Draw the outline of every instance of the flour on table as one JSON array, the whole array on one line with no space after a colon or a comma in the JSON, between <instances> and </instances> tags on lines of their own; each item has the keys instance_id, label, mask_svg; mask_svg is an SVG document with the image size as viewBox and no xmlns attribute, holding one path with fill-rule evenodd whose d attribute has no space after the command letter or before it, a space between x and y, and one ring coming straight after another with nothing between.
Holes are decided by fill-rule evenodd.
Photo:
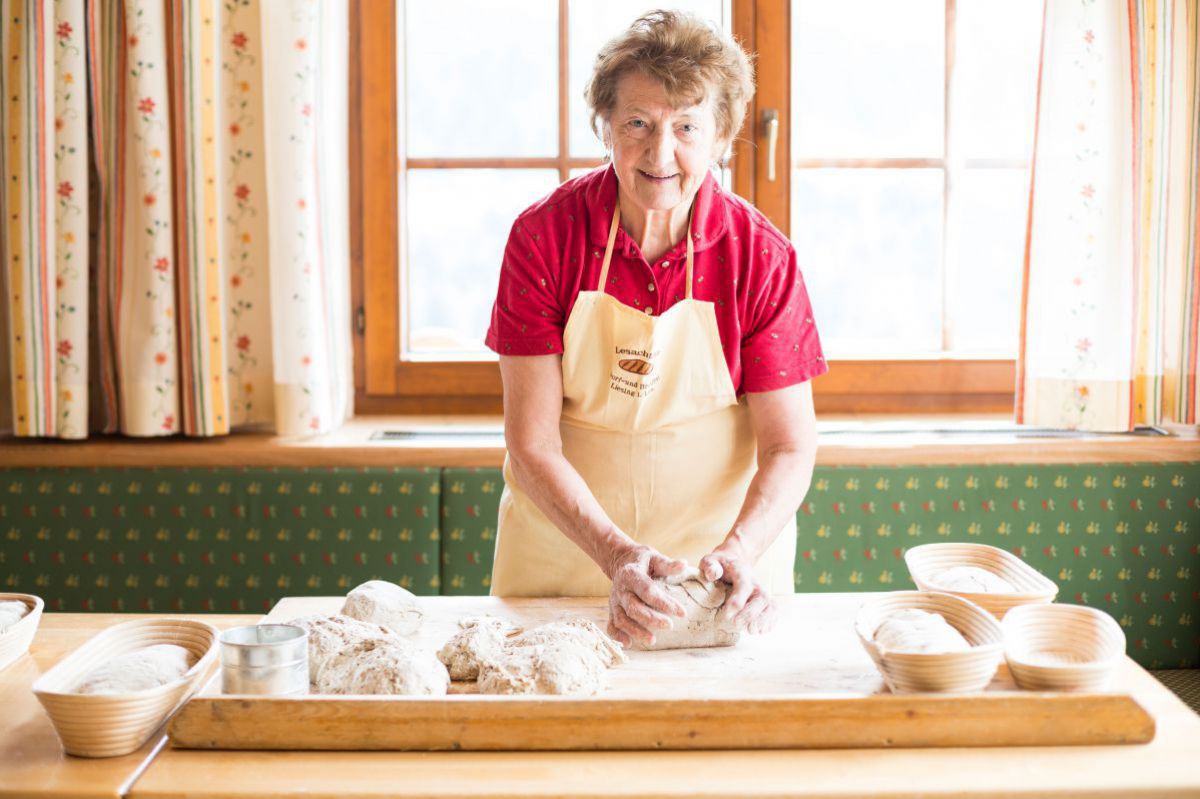
<instances>
[{"instance_id":1,"label":"flour on table","mask_svg":"<svg viewBox=\"0 0 1200 799\"><path fill-rule=\"evenodd\" d=\"M967 565L951 567L930 577L930 583L943 590L967 593L1012 593L1017 590L1011 583L993 572L980 567Z\"/></svg>"},{"instance_id":2,"label":"flour on table","mask_svg":"<svg viewBox=\"0 0 1200 799\"><path fill-rule=\"evenodd\" d=\"M621 648L591 621L580 618L563 619L523 631L503 620L490 618L461 620L459 632L442 648L439 656L457 680L475 678L480 692L487 694L564 694L587 695L598 693L607 683L607 669L628 661Z\"/></svg>"},{"instance_id":3,"label":"flour on table","mask_svg":"<svg viewBox=\"0 0 1200 799\"><path fill-rule=\"evenodd\" d=\"M521 632L519 628L502 619L492 617L465 618L459 621L459 630L439 651L438 658L448 668L451 680L477 680L481 663L493 660L501 655L504 643L509 635Z\"/></svg>"},{"instance_id":4,"label":"flour on table","mask_svg":"<svg viewBox=\"0 0 1200 799\"><path fill-rule=\"evenodd\" d=\"M28 614L29 609L25 602L19 601L0 601L0 633L5 632L7 628L13 625L22 618Z\"/></svg>"},{"instance_id":5,"label":"flour on table","mask_svg":"<svg viewBox=\"0 0 1200 799\"><path fill-rule=\"evenodd\" d=\"M648 650L732 646L738 642L740 633L733 621L725 618L722 609L727 596L726 584L705 580L697 568L689 568L679 574L656 580L664 591L684 608L686 614L684 618L672 617L673 627L668 630L654 630L655 643L650 646L635 640L635 648Z\"/></svg>"},{"instance_id":6,"label":"flour on table","mask_svg":"<svg viewBox=\"0 0 1200 799\"><path fill-rule=\"evenodd\" d=\"M904 608L891 613L879 624L872 636L881 650L891 652L935 654L968 651L972 646L957 629L952 626L939 614L913 608Z\"/></svg>"},{"instance_id":7,"label":"flour on table","mask_svg":"<svg viewBox=\"0 0 1200 799\"><path fill-rule=\"evenodd\" d=\"M402 587L383 580L371 580L360 585L348 593L340 613L361 621L374 623L388 628L394 632L405 636L415 634L421 626L424 615L417 597Z\"/></svg>"},{"instance_id":8,"label":"flour on table","mask_svg":"<svg viewBox=\"0 0 1200 799\"><path fill-rule=\"evenodd\" d=\"M289 622L305 629L308 633L309 678L311 692L318 694L395 694L418 695L445 694L449 686L449 675L434 653L380 625L361 621L340 614L300 617Z\"/></svg>"},{"instance_id":9,"label":"flour on table","mask_svg":"<svg viewBox=\"0 0 1200 799\"><path fill-rule=\"evenodd\" d=\"M89 672L76 686L73 693L86 694L119 694L156 688L181 678L191 666L191 654L184 648L176 645L160 644L134 650L107 660Z\"/></svg>"}]
</instances>

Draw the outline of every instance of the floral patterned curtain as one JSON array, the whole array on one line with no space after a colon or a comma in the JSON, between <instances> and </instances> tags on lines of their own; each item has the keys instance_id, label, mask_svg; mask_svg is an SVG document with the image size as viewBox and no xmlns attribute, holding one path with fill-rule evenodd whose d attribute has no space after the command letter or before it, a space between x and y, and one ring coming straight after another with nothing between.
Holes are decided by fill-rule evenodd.
<instances>
[{"instance_id":1,"label":"floral patterned curtain","mask_svg":"<svg viewBox=\"0 0 1200 799\"><path fill-rule=\"evenodd\" d=\"M13 0L0 23L0 178L0 249L4 278L0 325L0 429L10 425L17 435L83 438L92 429L138 436L223 434L241 425L271 423L281 435L330 431L349 415L351 402L347 209L347 4L332 0Z\"/></svg>"},{"instance_id":2,"label":"floral patterned curtain","mask_svg":"<svg viewBox=\"0 0 1200 799\"><path fill-rule=\"evenodd\" d=\"M1047 0L1039 88L1038 114L1027 245L1017 393L1017 421L1041 426L1124 432L1138 425L1195 425L1200 294L1200 17L1197 0Z\"/></svg>"}]
</instances>

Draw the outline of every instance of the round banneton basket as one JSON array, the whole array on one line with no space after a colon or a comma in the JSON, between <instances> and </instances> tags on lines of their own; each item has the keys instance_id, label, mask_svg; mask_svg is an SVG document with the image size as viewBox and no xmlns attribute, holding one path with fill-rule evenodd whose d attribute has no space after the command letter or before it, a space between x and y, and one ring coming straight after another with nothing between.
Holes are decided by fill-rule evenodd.
<instances>
[{"instance_id":1,"label":"round banneton basket","mask_svg":"<svg viewBox=\"0 0 1200 799\"><path fill-rule=\"evenodd\" d=\"M28 613L0 634L0 669L4 668L15 661L27 651L35 635L44 606L43 600L39 597L30 594L12 593L0 593L0 601L22 601L29 609Z\"/></svg>"},{"instance_id":2,"label":"round banneton basket","mask_svg":"<svg viewBox=\"0 0 1200 799\"><path fill-rule=\"evenodd\" d=\"M1012 553L989 545L969 543L934 543L917 546L906 551L904 557L911 576L919 590L953 594L973 602L1000 619L1013 607L1030 604L1044 604L1052 602L1058 591L1057 585ZM948 590L938 586L935 579L938 574L954 566L975 566L994 573L1015 587L1018 591L1010 593L973 593Z\"/></svg>"},{"instance_id":3,"label":"round banneton basket","mask_svg":"<svg viewBox=\"0 0 1200 799\"><path fill-rule=\"evenodd\" d=\"M982 691L994 676L1003 654L1002 631L996 620L980 607L962 598L944 593L909 591L898 591L868 602L860 610L856 618L855 627L860 641L880 671L890 689L895 693L930 692L966 693ZM883 650L874 641L875 631L886 617L896 610L914 608L939 614L971 644L970 651L945 653L908 653Z\"/></svg>"},{"instance_id":4,"label":"round banneton basket","mask_svg":"<svg viewBox=\"0 0 1200 799\"><path fill-rule=\"evenodd\" d=\"M1053 604L1021 606L1009 612L1002 623L1005 645L1005 657L1011 674L1019 687L1029 690L1084 691L1103 691L1108 687L1125 652L1126 639L1118 623L1103 611L1079 605Z\"/></svg>"},{"instance_id":5,"label":"round banneton basket","mask_svg":"<svg viewBox=\"0 0 1200 799\"><path fill-rule=\"evenodd\" d=\"M87 641L34 682L33 691L47 712L67 753L87 757L108 757L126 754L139 748L175 709L200 687L211 672L217 653L217 629L207 623L181 619L138 619L108 628ZM189 651L194 663L180 679L156 688L120 694L77 694L73 690L92 669L111 658L142 648L160 644L175 644Z\"/></svg>"}]
</instances>

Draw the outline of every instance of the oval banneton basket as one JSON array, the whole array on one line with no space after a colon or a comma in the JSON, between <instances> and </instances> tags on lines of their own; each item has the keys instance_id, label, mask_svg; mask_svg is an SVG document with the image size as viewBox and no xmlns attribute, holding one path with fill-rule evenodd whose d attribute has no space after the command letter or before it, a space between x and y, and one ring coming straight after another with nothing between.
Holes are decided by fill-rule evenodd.
<instances>
[{"instance_id":1,"label":"oval banneton basket","mask_svg":"<svg viewBox=\"0 0 1200 799\"><path fill-rule=\"evenodd\" d=\"M1065 604L1026 605L1011 610L1001 624L1005 642L1005 657L1011 674L1019 687L1029 690L1100 691L1107 689L1126 650L1126 639L1118 623L1105 612L1089 607Z\"/></svg>"},{"instance_id":2,"label":"oval banneton basket","mask_svg":"<svg viewBox=\"0 0 1200 799\"><path fill-rule=\"evenodd\" d=\"M917 546L905 551L904 558L911 577L919 590L951 594L969 600L1001 620L1012 607L1030 604L1044 604L1052 602L1058 591L1057 585L1011 552L989 545L970 543L931 543ZM1013 585L1018 591L1010 593L976 593L952 591L939 587L934 580L937 574L955 566L975 566L990 571Z\"/></svg>"},{"instance_id":3,"label":"oval banneton basket","mask_svg":"<svg viewBox=\"0 0 1200 799\"><path fill-rule=\"evenodd\" d=\"M208 623L182 619L140 619L119 624L103 631L86 642L35 681L31 688L47 712L67 753L87 757L110 757L126 754L139 748L182 703L201 686L210 673L217 654L217 629ZM71 692L90 671L108 659L142 648L160 644L175 644L188 650L195 662L180 679L156 688L121 694L79 694Z\"/></svg>"},{"instance_id":4,"label":"oval banneton basket","mask_svg":"<svg viewBox=\"0 0 1200 799\"><path fill-rule=\"evenodd\" d=\"M994 618L981 608L967 600L945 593L910 591L897 591L864 604L856 617L855 628L861 643L877 666L893 693L932 692L967 693L982 691L991 681L1003 655L1003 641L1001 627ZM874 634L879 625L891 612L911 608L938 613L972 645L970 651L945 653L907 653L882 650L874 641Z\"/></svg>"},{"instance_id":5,"label":"oval banneton basket","mask_svg":"<svg viewBox=\"0 0 1200 799\"><path fill-rule=\"evenodd\" d=\"M35 635L44 606L43 600L35 595L16 593L0 593L0 601L23 601L30 610L27 614L0 634L0 669L7 667L27 651Z\"/></svg>"}]
</instances>

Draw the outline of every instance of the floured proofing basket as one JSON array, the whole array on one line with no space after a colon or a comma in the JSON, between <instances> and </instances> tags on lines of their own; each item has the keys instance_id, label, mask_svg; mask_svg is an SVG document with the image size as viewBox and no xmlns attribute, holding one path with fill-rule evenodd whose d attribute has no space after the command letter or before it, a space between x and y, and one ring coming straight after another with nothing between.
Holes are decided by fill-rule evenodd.
<instances>
[{"instance_id":1,"label":"floured proofing basket","mask_svg":"<svg viewBox=\"0 0 1200 799\"><path fill-rule=\"evenodd\" d=\"M965 693L982 691L990 682L997 669L1003 654L1003 639L1000 625L989 613L967 600L949 594L913 591L897 591L867 602L860 610L856 618L855 627L860 641L880 671L890 689L895 693L932 692ZM959 631L971 646L970 651L942 653L909 653L883 650L874 640L874 634L886 617L897 610L914 608L939 614L953 627Z\"/></svg>"},{"instance_id":2,"label":"floured proofing basket","mask_svg":"<svg viewBox=\"0 0 1200 799\"><path fill-rule=\"evenodd\" d=\"M946 593L964 598L983 608L1000 620L1013 607L1030 604L1044 604L1052 602L1058 591L1057 585L1012 553L989 545L970 543L935 543L916 546L906 551L904 557L911 576L919 590ZM1017 591L1009 593L980 593L949 590L939 586L936 579L938 574L957 566L973 566L989 571L1011 584Z\"/></svg>"},{"instance_id":3,"label":"floured proofing basket","mask_svg":"<svg viewBox=\"0 0 1200 799\"><path fill-rule=\"evenodd\" d=\"M1052 604L1016 607L1006 615L1002 623L1005 642L1005 656L1010 672L1019 687L1030 690L1103 691L1109 686L1125 652L1126 639L1118 623L1104 611L1078 605Z\"/></svg>"},{"instance_id":4,"label":"floured proofing basket","mask_svg":"<svg viewBox=\"0 0 1200 799\"><path fill-rule=\"evenodd\" d=\"M0 634L0 669L4 668L15 661L28 650L37 630L44 605L42 598L33 595L17 593L0 593L0 601L19 601L24 603L29 610L24 616Z\"/></svg>"},{"instance_id":5,"label":"floured proofing basket","mask_svg":"<svg viewBox=\"0 0 1200 799\"><path fill-rule=\"evenodd\" d=\"M34 682L33 691L46 710L68 754L89 757L108 757L126 754L139 748L184 701L199 688L211 673L217 654L217 629L207 623L181 619L137 619L108 628L87 641ZM93 669L110 659L138 649L160 644L175 644L189 651L193 665L180 679L156 688L119 694L77 694L73 690Z\"/></svg>"}]
</instances>

